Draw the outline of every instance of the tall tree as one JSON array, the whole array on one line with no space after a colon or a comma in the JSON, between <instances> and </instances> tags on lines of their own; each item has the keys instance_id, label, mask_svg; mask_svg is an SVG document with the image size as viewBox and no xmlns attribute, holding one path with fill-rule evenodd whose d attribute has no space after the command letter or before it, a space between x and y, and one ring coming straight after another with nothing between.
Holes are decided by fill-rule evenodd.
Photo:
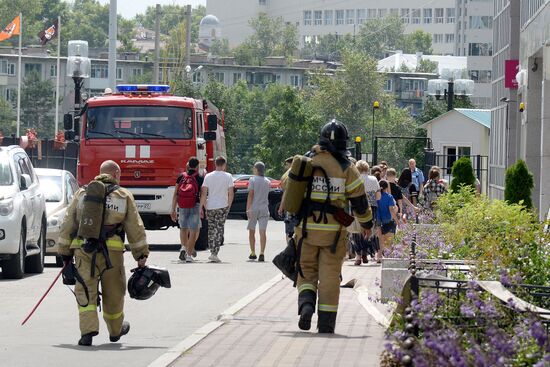
<instances>
[{"instance_id":1,"label":"tall tree","mask_svg":"<svg viewBox=\"0 0 550 367\"><path fill-rule=\"evenodd\" d=\"M320 37L316 42L309 42L302 48L301 53L302 57L309 58L313 58L330 61L340 61L341 59L343 50L352 46L353 46L353 39L352 35L348 34L342 36L334 34L329 34Z\"/></svg>"},{"instance_id":2,"label":"tall tree","mask_svg":"<svg viewBox=\"0 0 550 367\"><path fill-rule=\"evenodd\" d=\"M31 72L25 79L21 91L21 111L22 113L21 120L25 127L35 128L40 136L45 137L53 137L54 131L52 111L55 105L53 94L53 86L50 79L42 80L37 72Z\"/></svg>"},{"instance_id":3,"label":"tall tree","mask_svg":"<svg viewBox=\"0 0 550 367\"><path fill-rule=\"evenodd\" d=\"M373 19L367 22L360 28L359 33L356 38L356 48L371 57L377 60L384 58L386 51L402 49L405 40L404 29L404 25L400 17L396 16L387 16L389 17Z\"/></svg>"},{"instance_id":4,"label":"tall tree","mask_svg":"<svg viewBox=\"0 0 550 367\"><path fill-rule=\"evenodd\" d=\"M428 55L433 53L432 44L432 35L429 33L419 29L412 32L412 33L405 35L403 42L403 51L406 53L412 53L421 52Z\"/></svg>"},{"instance_id":5,"label":"tall tree","mask_svg":"<svg viewBox=\"0 0 550 367\"><path fill-rule=\"evenodd\" d=\"M16 121L14 112L12 107L10 103L4 99L0 98L0 131L4 136L8 136L11 134L15 134L16 130Z\"/></svg>"}]
</instances>

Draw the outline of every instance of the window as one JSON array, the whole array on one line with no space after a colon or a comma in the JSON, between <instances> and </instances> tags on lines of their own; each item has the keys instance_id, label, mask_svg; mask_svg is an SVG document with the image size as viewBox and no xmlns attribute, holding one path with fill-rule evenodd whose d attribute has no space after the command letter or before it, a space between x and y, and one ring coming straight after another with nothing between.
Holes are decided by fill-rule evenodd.
<instances>
[{"instance_id":1,"label":"window","mask_svg":"<svg viewBox=\"0 0 550 367\"><path fill-rule=\"evenodd\" d=\"M308 10L307 10L305 11L304 12L304 24L305 26L312 25L312 12Z\"/></svg>"},{"instance_id":2,"label":"window","mask_svg":"<svg viewBox=\"0 0 550 367\"><path fill-rule=\"evenodd\" d=\"M443 43L443 34L433 34L433 41L434 45L436 43Z\"/></svg>"},{"instance_id":3,"label":"window","mask_svg":"<svg viewBox=\"0 0 550 367\"><path fill-rule=\"evenodd\" d=\"M400 12L401 14L401 19L403 22L404 23L408 24L410 21L410 10L407 8L402 8Z\"/></svg>"},{"instance_id":4,"label":"window","mask_svg":"<svg viewBox=\"0 0 550 367\"><path fill-rule=\"evenodd\" d=\"M399 16L399 9L395 8L391 8L389 14L392 16Z\"/></svg>"},{"instance_id":5,"label":"window","mask_svg":"<svg viewBox=\"0 0 550 367\"><path fill-rule=\"evenodd\" d=\"M469 49L468 56L492 56L492 44L490 43L469 43Z\"/></svg>"},{"instance_id":6,"label":"window","mask_svg":"<svg viewBox=\"0 0 550 367\"><path fill-rule=\"evenodd\" d=\"M300 75L290 75L290 84L295 87L300 87Z\"/></svg>"},{"instance_id":7,"label":"window","mask_svg":"<svg viewBox=\"0 0 550 367\"><path fill-rule=\"evenodd\" d=\"M314 25L322 25L322 11L314 11Z\"/></svg>"},{"instance_id":8,"label":"window","mask_svg":"<svg viewBox=\"0 0 550 367\"><path fill-rule=\"evenodd\" d=\"M235 84L239 82L242 78L242 73L238 72L239 73L233 73L233 84Z\"/></svg>"},{"instance_id":9,"label":"window","mask_svg":"<svg viewBox=\"0 0 550 367\"><path fill-rule=\"evenodd\" d=\"M104 64L93 64L92 62L91 69L91 75L90 73L91 78L96 78L107 79L108 77L108 66Z\"/></svg>"},{"instance_id":10,"label":"window","mask_svg":"<svg viewBox=\"0 0 550 367\"><path fill-rule=\"evenodd\" d=\"M0 74L6 75L7 73L8 75L8 60L0 60Z\"/></svg>"},{"instance_id":11,"label":"window","mask_svg":"<svg viewBox=\"0 0 550 367\"><path fill-rule=\"evenodd\" d=\"M134 77L141 76L142 74L142 68L132 68L131 71L131 76Z\"/></svg>"},{"instance_id":12,"label":"window","mask_svg":"<svg viewBox=\"0 0 550 367\"><path fill-rule=\"evenodd\" d=\"M378 9L378 17L381 18L385 18L387 15L387 9Z\"/></svg>"},{"instance_id":13,"label":"window","mask_svg":"<svg viewBox=\"0 0 550 367\"><path fill-rule=\"evenodd\" d=\"M445 23L444 22L444 8L435 8L435 18L434 23L439 24Z\"/></svg>"},{"instance_id":14,"label":"window","mask_svg":"<svg viewBox=\"0 0 550 367\"><path fill-rule=\"evenodd\" d=\"M5 88L5 100L9 102L14 103L16 102L16 93L17 95L16 89L11 88L7 88L6 90Z\"/></svg>"},{"instance_id":15,"label":"window","mask_svg":"<svg viewBox=\"0 0 550 367\"><path fill-rule=\"evenodd\" d=\"M259 0L259 5L265 5L263 6L267 5L267 0Z\"/></svg>"},{"instance_id":16,"label":"window","mask_svg":"<svg viewBox=\"0 0 550 367\"><path fill-rule=\"evenodd\" d=\"M304 37L303 35L303 40L304 44L310 44L312 43L312 39L313 39L311 35L305 35Z\"/></svg>"},{"instance_id":17,"label":"window","mask_svg":"<svg viewBox=\"0 0 550 367\"><path fill-rule=\"evenodd\" d=\"M41 64L33 63L25 63L24 69L25 71L25 76L28 76L30 73L35 72L39 74L40 77L42 73L42 66Z\"/></svg>"},{"instance_id":18,"label":"window","mask_svg":"<svg viewBox=\"0 0 550 367\"><path fill-rule=\"evenodd\" d=\"M446 8L446 22L449 23L455 23L455 8Z\"/></svg>"},{"instance_id":19,"label":"window","mask_svg":"<svg viewBox=\"0 0 550 367\"><path fill-rule=\"evenodd\" d=\"M16 74L15 69L16 71L16 67L15 63L8 63L7 70L7 75L11 76L15 76Z\"/></svg>"},{"instance_id":20,"label":"window","mask_svg":"<svg viewBox=\"0 0 550 367\"><path fill-rule=\"evenodd\" d=\"M225 73L223 72L215 72L214 74L214 78L217 82L224 83L225 81Z\"/></svg>"},{"instance_id":21,"label":"window","mask_svg":"<svg viewBox=\"0 0 550 367\"><path fill-rule=\"evenodd\" d=\"M470 29L491 29L493 20L491 16L470 16L469 19Z\"/></svg>"},{"instance_id":22,"label":"window","mask_svg":"<svg viewBox=\"0 0 550 367\"><path fill-rule=\"evenodd\" d=\"M123 80L123 69L119 67L117 67L116 72L116 80ZM159 78L160 81L163 78Z\"/></svg>"},{"instance_id":23,"label":"window","mask_svg":"<svg viewBox=\"0 0 550 367\"><path fill-rule=\"evenodd\" d=\"M372 20L376 18L377 12L377 10L375 9L367 9L367 18L368 20Z\"/></svg>"},{"instance_id":24,"label":"window","mask_svg":"<svg viewBox=\"0 0 550 367\"><path fill-rule=\"evenodd\" d=\"M492 77L491 70L470 70L469 73L469 78L475 82L476 83L489 83L492 81Z\"/></svg>"},{"instance_id":25,"label":"window","mask_svg":"<svg viewBox=\"0 0 550 367\"><path fill-rule=\"evenodd\" d=\"M420 24L421 10L422 9L412 9L412 13L411 22L413 24Z\"/></svg>"},{"instance_id":26,"label":"window","mask_svg":"<svg viewBox=\"0 0 550 367\"><path fill-rule=\"evenodd\" d=\"M361 24L365 23L366 17L366 9L357 9L356 13L357 15L357 23L355 24Z\"/></svg>"},{"instance_id":27,"label":"window","mask_svg":"<svg viewBox=\"0 0 550 367\"><path fill-rule=\"evenodd\" d=\"M457 146L444 146L443 149L444 153L447 157L447 173L450 174L451 172L451 168L458 157L463 156L470 156L471 152L471 147Z\"/></svg>"},{"instance_id":28,"label":"window","mask_svg":"<svg viewBox=\"0 0 550 367\"><path fill-rule=\"evenodd\" d=\"M336 25L343 25L344 23L344 10L336 10Z\"/></svg>"},{"instance_id":29,"label":"window","mask_svg":"<svg viewBox=\"0 0 550 367\"><path fill-rule=\"evenodd\" d=\"M49 75L51 77L56 77L57 75L57 65L55 64L51 65L50 64Z\"/></svg>"},{"instance_id":30,"label":"window","mask_svg":"<svg viewBox=\"0 0 550 367\"><path fill-rule=\"evenodd\" d=\"M333 23L333 10L325 10L324 13L324 24L327 25L332 25Z\"/></svg>"},{"instance_id":31,"label":"window","mask_svg":"<svg viewBox=\"0 0 550 367\"><path fill-rule=\"evenodd\" d=\"M354 24L355 12L355 10L353 9L347 9L346 12L346 24L350 25Z\"/></svg>"},{"instance_id":32,"label":"window","mask_svg":"<svg viewBox=\"0 0 550 367\"><path fill-rule=\"evenodd\" d=\"M192 77L192 81L195 83L201 83L203 82L202 73L201 71L197 71L199 72L194 72Z\"/></svg>"},{"instance_id":33,"label":"window","mask_svg":"<svg viewBox=\"0 0 550 367\"><path fill-rule=\"evenodd\" d=\"M446 34L445 37L445 43L454 43L454 39L455 37L454 33L450 33L452 34Z\"/></svg>"},{"instance_id":34,"label":"window","mask_svg":"<svg viewBox=\"0 0 550 367\"><path fill-rule=\"evenodd\" d=\"M388 92L392 92L393 90L393 80L391 79L387 79L385 82L384 87L384 91Z\"/></svg>"},{"instance_id":35,"label":"window","mask_svg":"<svg viewBox=\"0 0 550 367\"><path fill-rule=\"evenodd\" d=\"M426 24L431 24L432 22L432 9L430 8L426 9L423 9L423 23Z\"/></svg>"}]
</instances>

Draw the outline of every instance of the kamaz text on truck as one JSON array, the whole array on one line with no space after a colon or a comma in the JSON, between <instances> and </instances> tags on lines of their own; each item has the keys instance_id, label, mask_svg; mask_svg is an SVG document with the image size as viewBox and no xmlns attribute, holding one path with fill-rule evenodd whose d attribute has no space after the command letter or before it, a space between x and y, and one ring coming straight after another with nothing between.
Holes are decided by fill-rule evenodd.
<instances>
[{"instance_id":1,"label":"kamaz text on truck","mask_svg":"<svg viewBox=\"0 0 550 367\"><path fill-rule=\"evenodd\" d=\"M216 108L205 101L169 94L169 87L162 85L118 85L116 93L90 98L84 107L81 119L80 150L77 174L80 186L86 184L95 177L102 162L109 159L113 160L121 166L121 185L127 188L133 193L140 213L147 229L160 229L175 225L170 218L171 204L177 176L184 171L189 158L194 155L200 160L201 170L210 171L214 169L213 162L216 155L225 155L225 137Z\"/></svg>"}]
</instances>

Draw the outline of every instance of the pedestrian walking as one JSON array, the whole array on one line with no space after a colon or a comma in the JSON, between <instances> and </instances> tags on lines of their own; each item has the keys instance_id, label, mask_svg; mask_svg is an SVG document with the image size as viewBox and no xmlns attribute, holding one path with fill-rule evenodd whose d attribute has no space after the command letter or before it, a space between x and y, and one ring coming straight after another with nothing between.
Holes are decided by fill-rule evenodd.
<instances>
[{"instance_id":1,"label":"pedestrian walking","mask_svg":"<svg viewBox=\"0 0 550 367\"><path fill-rule=\"evenodd\" d=\"M211 254L208 258L210 262L219 263L222 261L218 258L219 248L223 245L224 237L224 229L226 220L234 197L233 182L232 176L225 171L227 162L224 156L218 156L215 160L216 170L205 175L201 190L200 205L200 212L201 218L206 215L208 222L208 241Z\"/></svg>"},{"instance_id":2,"label":"pedestrian walking","mask_svg":"<svg viewBox=\"0 0 550 367\"><path fill-rule=\"evenodd\" d=\"M299 293L298 297L299 329L310 330L311 320L318 299L318 333L334 333L339 301L340 281L341 269L346 251L346 239L345 230L353 221L353 217L346 213L345 209L350 203L353 213L366 233L370 235L372 224L372 218L362 181L356 167L349 161L347 153L348 132L345 125L333 119L321 129L319 144L313 147L306 156L311 158L312 178L307 190L308 194L303 195L306 209L302 215L300 224L296 229L295 239L297 244L298 262L297 288ZM299 180L289 177L287 192L291 191L290 186L305 188Z\"/></svg>"},{"instance_id":3,"label":"pedestrian walking","mask_svg":"<svg viewBox=\"0 0 550 367\"><path fill-rule=\"evenodd\" d=\"M186 166L186 172L179 175L176 181L176 187L173 195L172 204L171 217L174 222L178 222L180 230L180 238L181 248L179 256L179 260L189 263L194 262L193 256L196 256L195 248L195 244L200 232L201 225L200 210L200 190L205 178L199 175L199 160L195 157L191 157Z\"/></svg>"},{"instance_id":4,"label":"pedestrian walking","mask_svg":"<svg viewBox=\"0 0 550 367\"><path fill-rule=\"evenodd\" d=\"M411 170L408 167L402 170L397 183L401 189L404 197L406 197L414 206L417 204L419 195L418 186L413 182Z\"/></svg>"},{"instance_id":5,"label":"pedestrian walking","mask_svg":"<svg viewBox=\"0 0 550 367\"><path fill-rule=\"evenodd\" d=\"M265 176L265 166L263 162L256 162L254 165L254 176L250 178L248 186L248 193L246 211L248 220L249 242L251 252L249 256L250 261L258 259L259 262L265 262L266 235L266 231L269 218L269 202L268 198L271 184L269 180ZM260 238L260 252L259 257L256 256L255 247L255 233L256 225L258 225Z\"/></svg>"},{"instance_id":6,"label":"pedestrian walking","mask_svg":"<svg viewBox=\"0 0 550 367\"><path fill-rule=\"evenodd\" d=\"M402 190L396 182L397 178L397 171L393 168L389 168L387 172L387 180L390 185L390 192L397 204L398 210L398 217L401 219L406 211L406 209L411 208L415 211L417 210L416 206L409 200L407 196L403 195Z\"/></svg>"},{"instance_id":7,"label":"pedestrian walking","mask_svg":"<svg viewBox=\"0 0 550 367\"><path fill-rule=\"evenodd\" d=\"M387 161L383 160L377 165L380 167L381 171L381 179L387 179L387 171L389 166L388 165Z\"/></svg>"},{"instance_id":8,"label":"pedestrian walking","mask_svg":"<svg viewBox=\"0 0 550 367\"><path fill-rule=\"evenodd\" d=\"M398 209L395 201L390 191L390 185L386 180L382 180L379 182L381 190L381 197L378 201L377 219L381 225L381 237L380 241L381 245L377 258L377 262L380 263L383 255L383 251L390 245L396 230L399 219L397 215Z\"/></svg>"},{"instance_id":9,"label":"pedestrian walking","mask_svg":"<svg viewBox=\"0 0 550 367\"><path fill-rule=\"evenodd\" d=\"M125 235L130 246L133 258L137 261L139 267L144 267L149 253L144 226L131 193L124 188L118 186L121 174L120 166L113 161L109 160L101 163L99 175L86 187L78 190L66 212L60 231L58 252L65 263L65 268L71 265L74 257L78 281L75 286L75 294L78 305L81 337L77 344L84 346L92 346L92 340L99 332L99 323L97 310L100 300L98 288L101 283L102 306L103 316L112 342L116 342L130 331L130 324L124 320L123 308L126 283L123 253ZM100 233L95 239L88 236L93 232Z\"/></svg>"},{"instance_id":10,"label":"pedestrian walking","mask_svg":"<svg viewBox=\"0 0 550 367\"><path fill-rule=\"evenodd\" d=\"M374 176L379 182L382 178L382 171L380 166L373 166L371 169L371 175Z\"/></svg>"},{"instance_id":11,"label":"pedestrian walking","mask_svg":"<svg viewBox=\"0 0 550 367\"><path fill-rule=\"evenodd\" d=\"M433 210L434 204L438 198L442 195L447 192L447 190L443 182L440 178L440 173L438 169L432 167L429 172L429 178L425 185L423 194L424 198L424 207L427 209Z\"/></svg>"},{"instance_id":12,"label":"pedestrian walking","mask_svg":"<svg viewBox=\"0 0 550 367\"><path fill-rule=\"evenodd\" d=\"M425 180L423 172L418 168L416 166L416 162L414 159L410 159L408 163L409 169L411 173L412 179L412 181L416 187L418 193L422 193Z\"/></svg>"}]
</instances>

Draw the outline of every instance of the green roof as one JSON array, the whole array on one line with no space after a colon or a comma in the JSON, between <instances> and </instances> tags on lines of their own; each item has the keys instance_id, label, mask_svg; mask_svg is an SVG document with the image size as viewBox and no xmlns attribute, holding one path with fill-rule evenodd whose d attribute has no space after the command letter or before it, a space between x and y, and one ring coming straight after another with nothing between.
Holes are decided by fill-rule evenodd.
<instances>
[{"instance_id":1,"label":"green roof","mask_svg":"<svg viewBox=\"0 0 550 367\"><path fill-rule=\"evenodd\" d=\"M491 127L491 111L487 109L473 109L455 108L454 110L475 121L481 124L490 129Z\"/></svg>"}]
</instances>

